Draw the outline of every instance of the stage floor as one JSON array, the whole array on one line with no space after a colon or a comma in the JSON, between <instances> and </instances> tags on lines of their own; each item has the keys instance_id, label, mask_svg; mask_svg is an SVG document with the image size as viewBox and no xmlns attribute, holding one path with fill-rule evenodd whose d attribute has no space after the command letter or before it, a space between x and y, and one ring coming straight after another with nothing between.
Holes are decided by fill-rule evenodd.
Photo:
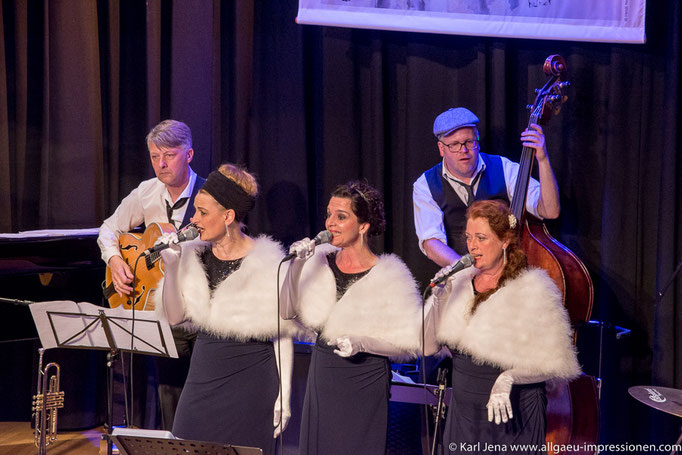
<instances>
[{"instance_id":1,"label":"stage floor","mask_svg":"<svg viewBox=\"0 0 682 455\"><path fill-rule=\"evenodd\" d=\"M57 437L57 441L48 447L47 453L51 455L93 455L106 454L106 445L101 444L101 436L104 431L101 426L90 430L80 431L60 432ZM34 437L30 422L0 422L0 455L33 455L38 452L34 444ZM100 451L100 444L103 449Z\"/></svg>"}]
</instances>

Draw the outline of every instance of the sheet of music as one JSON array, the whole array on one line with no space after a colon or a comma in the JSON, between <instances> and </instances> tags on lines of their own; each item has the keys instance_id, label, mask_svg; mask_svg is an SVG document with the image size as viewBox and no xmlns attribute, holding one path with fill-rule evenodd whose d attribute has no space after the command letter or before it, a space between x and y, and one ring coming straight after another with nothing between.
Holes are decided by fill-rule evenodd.
<instances>
[{"instance_id":1,"label":"sheet of music","mask_svg":"<svg viewBox=\"0 0 682 455\"><path fill-rule=\"evenodd\" d=\"M109 323L113 343L115 348L128 351L132 349L137 353L169 356L173 358L178 357L168 321L160 318L152 311L135 311L134 323L132 310L126 310L122 307L110 308L99 307L87 302L59 301L33 303L30 308L42 344L45 349L60 347L68 347L109 349L110 345L99 314L105 315ZM131 347L131 341L134 337L134 343Z\"/></svg>"}]
</instances>

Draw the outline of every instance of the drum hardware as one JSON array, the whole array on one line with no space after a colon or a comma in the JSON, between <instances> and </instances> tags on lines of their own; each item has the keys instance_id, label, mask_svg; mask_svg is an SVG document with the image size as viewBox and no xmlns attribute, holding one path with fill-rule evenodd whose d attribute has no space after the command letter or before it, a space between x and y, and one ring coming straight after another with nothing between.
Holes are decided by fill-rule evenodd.
<instances>
[{"instance_id":1,"label":"drum hardware","mask_svg":"<svg viewBox=\"0 0 682 455\"><path fill-rule=\"evenodd\" d=\"M678 417L682 417L682 390L670 388L650 386L633 386L628 389L629 394L637 400L653 408ZM677 453L677 448L682 442L682 431L674 445L670 455L675 455Z\"/></svg>"}]
</instances>

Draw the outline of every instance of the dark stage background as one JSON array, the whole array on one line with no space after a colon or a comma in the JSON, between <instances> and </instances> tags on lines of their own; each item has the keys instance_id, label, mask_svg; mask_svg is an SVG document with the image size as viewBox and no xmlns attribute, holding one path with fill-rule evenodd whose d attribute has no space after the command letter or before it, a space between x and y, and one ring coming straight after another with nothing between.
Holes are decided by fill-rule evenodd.
<instances>
[{"instance_id":1,"label":"dark stage background","mask_svg":"<svg viewBox=\"0 0 682 455\"><path fill-rule=\"evenodd\" d=\"M165 117L186 121L194 132L195 170L205 176L224 161L242 163L257 174L263 192L247 224L253 233L268 232L286 243L321 230L329 192L338 183L362 177L384 191L389 227L376 249L398 253L422 282L437 270L419 252L413 226L411 198L412 182L439 159L431 128L435 115L452 106L466 105L480 116L482 150L519 159L519 135L528 121L525 107L545 80L541 65L549 54L558 53L567 58L572 86L563 112L546 127L549 152L561 191L562 217L547 224L551 232L586 263L596 286L594 318L631 329L631 337L619 341L608 331L603 351L602 441L607 442L675 442L681 422L645 407L627 395L627 386L645 384L682 388L682 277L657 306L653 298L682 258L682 168L679 151L681 10L679 1L649 0L647 7L647 45L638 45L499 39L295 25L296 0L184 1L62 1L2 0L0 4L0 223L0 231L96 227L140 181L153 175L143 139L149 129ZM597 338L587 332L581 355L587 371L596 375Z\"/></svg>"}]
</instances>

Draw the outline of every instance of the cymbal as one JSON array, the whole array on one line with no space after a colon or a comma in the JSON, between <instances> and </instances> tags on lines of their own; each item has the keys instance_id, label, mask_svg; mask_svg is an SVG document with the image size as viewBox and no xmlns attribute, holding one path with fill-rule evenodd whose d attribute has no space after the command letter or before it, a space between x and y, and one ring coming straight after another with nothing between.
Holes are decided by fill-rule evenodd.
<instances>
[{"instance_id":1,"label":"cymbal","mask_svg":"<svg viewBox=\"0 0 682 455\"><path fill-rule=\"evenodd\" d=\"M682 390L670 388L653 386L633 386L628 389L629 394L634 398L643 403L658 410L680 417L682 417Z\"/></svg>"}]
</instances>

